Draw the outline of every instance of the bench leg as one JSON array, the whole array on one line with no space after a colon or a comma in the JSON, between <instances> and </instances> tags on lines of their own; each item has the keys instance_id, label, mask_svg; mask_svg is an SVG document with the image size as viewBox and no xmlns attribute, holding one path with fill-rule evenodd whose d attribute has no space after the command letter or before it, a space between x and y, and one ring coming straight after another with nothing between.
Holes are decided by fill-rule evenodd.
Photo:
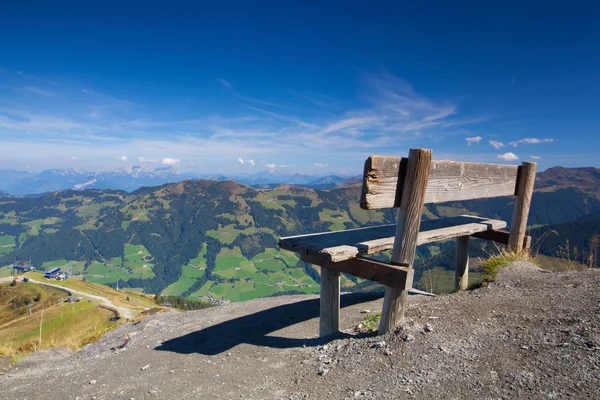
<instances>
[{"instance_id":1,"label":"bench leg","mask_svg":"<svg viewBox=\"0 0 600 400\"><path fill-rule=\"evenodd\" d=\"M320 298L320 316L319 337L325 337L338 332L339 330L340 293L340 273L321 267Z\"/></svg>"},{"instance_id":2,"label":"bench leg","mask_svg":"<svg viewBox=\"0 0 600 400\"><path fill-rule=\"evenodd\" d=\"M380 335L384 334L393 329L403 321L407 303L408 289L387 287L386 285L384 301L378 333Z\"/></svg>"},{"instance_id":3,"label":"bench leg","mask_svg":"<svg viewBox=\"0 0 600 400\"><path fill-rule=\"evenodd\" d=\"M469 259L468 250L469 236L462 236L456 238L456 256L455 279L455 289L459 291L467 290L468 286L468 267Z\"/></svg>"}]
</instances>

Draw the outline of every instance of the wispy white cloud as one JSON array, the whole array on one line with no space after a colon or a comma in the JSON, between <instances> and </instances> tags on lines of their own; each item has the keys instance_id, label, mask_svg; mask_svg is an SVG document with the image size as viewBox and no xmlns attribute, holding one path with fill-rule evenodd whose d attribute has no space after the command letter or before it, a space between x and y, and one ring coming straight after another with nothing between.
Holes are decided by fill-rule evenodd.
<instances>
[{"instance_id":1,"label":"wispy white cloud","mask_svg":"<svg viewBox=\"0 0 600 400\"><path fill-rule=\"evenodd\" d=\"M498 141L492 140L491 141L490 139L489 144L496 149L500 149L500 148L504 147L504 143Z\"/></svg>"},{"instance_id":2,"label":"wispy white cloud","mask_svg":"<svg viewBox=\"0 0 600 400\"><path fill-rule=\"evenodd\" d=\"M161 160L161 164L165 165L174 166L181 164L179 159L171 158L164 158Z\"/></svg>"},{"instance_id":3,"label":"wispy white cloud","mask_svg":"<svg viewBox=\"0 0 600 400\"><path fill-rule=\"evenodd\" d=\"M513 147L518 147L519 144L532 144L549 143L554 142L553 138L540 139L536 138L526 138L516 141L510 142L509 145Z\"/></svg>"},{"instance_id":4,"label":"wispy white cloud","mask_svg":"<svg viewBox=\"0 0 600 400\"><path fill-rule=\"evenodd\" d=\"M327 166L327 164L319 163L314 163L313 166L319 168L323 168Z\"/></svg>"},{"instance_id":5,"label":"wispy white cloud","mask_svg":"<svg viewBox=\"0 0 600 400\"><path fill-rule=\"evenodd\" d=\"M192 161L210 159L215 168L242 168L231 166L231 155L237 155L246 164L255 165L253 160L264 159L271 161L270 167L303 163L303 169L312 167L316 160L331 159L329 165L341 165L341 159L361 163L367 155L377 152L399 153L412 145L422 145L423 138L442 140L456 134L460 127L480 122L482 117L466 117L459 115L458 105L434 100L416 92L410 84L384 71L377 74L365 74L359 97L331 108L322 107L326 112L308 112L268 99L255 99L235 91L232 83L219 78L217 82L231 95L230 106L223 114L196 116L196 110L177 113L175 118L165 114L85 88L74 88L61 85L56 89L58 102L39 99L41 105L18 104L8 109L0 93L0 145L6 154L11 148L15 154L27 154L21 162L38 165L43 163L53 165L67 153L79 155L92 165L109 166L114 162L138 159L139 163L190 166ZM128 154L128 159L124 160L114 154ZM0 162L12 163L7 157Z\"/></svg>"},{"instance_id":6,"label":"wispy white cloud","mask_svg":"<svg viewBox=\"0 0 600 400\"><path fill-rule=\"evenodd\" d=\"M366 117L353 117L344 119L328 125L322 130L325 134L338 131L345 129L352 128L358 128L368 126L372 126L373 124L377 124L380 120L380 118L373 116L368 116Z\"/></svg>"},{"instance_id":7,"label":"wispy white cloud","mask_svg":"<svg viewBox=\"0 0 600 400\"><path fill-rule=\"evenodd\" d=\"M52 93L49 91L40 89L40 88L33 86L27 86L23 89L31 93L41 96L48 97L52 97Z\"/></svg>"},{"instance_id":8,"label":"wispy white cloud","mask_svg":"<svg viewBox=\"0 0 600 400\"><path fill-rule=\"evenodd\" d=\"M276 165L274 164L268 164L267 163L266 168L271 169L277 168L276 167Z\"/></svg>"},{"instance_id":9,"label":"wispy white cloud","mask_svg":"<svg viewBox=\"0 0 600 400\"><path fill-rule=\"evenodd\" d=\"M497 158L500 159L507 161L514 161L519 159L519 157L515 154L511 152L508 152L503 154L497 155Z\"/></svg>"},{"instance_id":10,"label":"wispy white cloud","mask_svg":"<svg viewBox=\"0 0 600 400\"><path fill-rule=\"evenodd\" d=\"M468 144L468 146L471 146L471 144L476 143L480 143L482 139L482 137L480 136L476 136L474 137L469 137L465 138L465 139Z\"/></svg>"},{"instance_id":11,"label":"wispy white cloud","mask_svg":"<svg viewBox=\"0 0 600 400\"><path fill-rule=\"evenodd\" d=\"M128 160L129 159L125 156L123 155L118 158L120 161L124 161L123 162Z\"/></svg>"},{"instance_id":12,"label":"wispy white cloud","mask_svg":"<svg viewBox=\"0 0 600 400\"><path fill-rule=\"evenodd\" d=\"M228 89L233 89L233 85L228 81L224 79L220 78L216 78L216 81L220 83L223 86Z\"/></svg>"},{"instance_id":13,"label":"wispy white cloud","mask_svg":"<svg viewBox=\"0 0 600 400\"><path fill-rule=\"evenodd\" d=\"M238 158L238 163L243 164L245 164L245 162L242 158Z\"/></svg>"},{"instance_id":14,"label":"wispy white cloud","mask_svg":"<svg viewBox=\"0 0 600 400\"><path fill-rule=\"evenodd\" d=\"M542 158L539 156L531 155L533 156L530 156L532 159L539 160Z\"/></svg>"}]
</instances>

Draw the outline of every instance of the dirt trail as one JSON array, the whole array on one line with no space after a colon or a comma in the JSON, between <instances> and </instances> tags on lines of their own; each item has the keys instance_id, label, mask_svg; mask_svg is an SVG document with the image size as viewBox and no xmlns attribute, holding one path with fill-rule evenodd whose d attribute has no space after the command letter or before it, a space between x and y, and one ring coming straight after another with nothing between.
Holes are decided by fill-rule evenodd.
<instances>
[{"instance_id":1,"label":"dirt trail","mask_svg":"<svg viewBox=\"0 0 600 400\"><path fill-rule=\"evenodd\" d=\"M539 399L570 398L583 399L600 398L600 270L570 273L544 273L525 265L518 266L500 275L497 282L479 290L439 297L410 296L406 322L402 328L381 337L357 336L352 330L364 316L361 309L380 310L382 299L363 295L344 295L341 326L348 330L337 338L324 341L315 337L318 327L318 299L313 296L292 296L271 298L182 313L173 311L151 315L142 321L124 324L95 343L60 361L48 354L0 378L0 396L4 399L189 399L212 398L237 399L439 399L526 398Z\"/></svg>"},{"instance_id":2,"label":"dirt trail","mask_svg":"<svg viewBox=\"0 0 600 400\"><path fill-rule=\"evenodd\" d=\"M93 299L97 301L106 308L111 309L119 314L119 316L123 318L132 319L139 314L133 310L122 306L118 306L113 303L108 299L104 297L95 295L80 291L70 288L59 285L54 284L47 282L41 282L30 278L30 281L37 284L53 287L59 289L75 294L79 295L85 298L89 298Z\"/></svg>"},{"instance_id":3,"label":"dirt trail","mask_svg":"<svg viewBox=\"0 0 600 400\"><path fill-rule=\"evenodd\" d=\"M93 299L97 301L104 307L110 309L118 314L121 318L132 319L136 317L140 313L126 307L118 306L113 303L108 299L104 297L91 294L70 288L63 286L54 284L47 282L41 282L30 278L30 282L55 288L68 292L79 295L85 298L89 298ZM13 280L13 276L9 277L0 278L0 283L9 282Z\"/></svg>"}]
</instances>

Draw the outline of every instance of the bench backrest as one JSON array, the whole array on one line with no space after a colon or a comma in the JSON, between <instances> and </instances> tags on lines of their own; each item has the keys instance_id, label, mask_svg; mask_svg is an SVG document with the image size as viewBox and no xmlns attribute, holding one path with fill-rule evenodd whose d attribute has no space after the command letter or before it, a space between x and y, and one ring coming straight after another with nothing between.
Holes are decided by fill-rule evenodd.
<instances>
[{"instance_id":1,"label":"bench backrest","mask_svg":"<svg viewBox=\"0 0 600 400\"><path fill-rule=\"evenodd\" d=\"M431 162L424 204L516 195L521 166L508 165L460 162L441 160ZM402 191L408 163L408 158L381 156L371 156L366 161L364 171L360 205L364 209L373 209L396 208L400 206Z\"/></svg>"}]
</instances>

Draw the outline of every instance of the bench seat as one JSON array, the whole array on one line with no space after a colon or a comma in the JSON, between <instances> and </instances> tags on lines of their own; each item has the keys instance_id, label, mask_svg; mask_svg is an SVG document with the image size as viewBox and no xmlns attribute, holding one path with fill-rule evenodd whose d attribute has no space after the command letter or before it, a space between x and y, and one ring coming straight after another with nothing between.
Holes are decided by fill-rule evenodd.
<instances>
[{"instance_id":1,"label":"bench seat","mask_svg":"<svg viewBox=\"0 0 600 400\"><path fill-rule=\"evenodd\" d=\"M321 261L325 263L345 261L361 255L371 254L392 249L394 242L396 230L396 224L389 224L380 226L295 236L281 238L278 243L281 248L295 252L301 256ZM508 226L505 221L465 215L422 221L421 223L417 241L417 245L464 236L469 236L476 233L499 230Z\"/></svg>"}]
</instances>

